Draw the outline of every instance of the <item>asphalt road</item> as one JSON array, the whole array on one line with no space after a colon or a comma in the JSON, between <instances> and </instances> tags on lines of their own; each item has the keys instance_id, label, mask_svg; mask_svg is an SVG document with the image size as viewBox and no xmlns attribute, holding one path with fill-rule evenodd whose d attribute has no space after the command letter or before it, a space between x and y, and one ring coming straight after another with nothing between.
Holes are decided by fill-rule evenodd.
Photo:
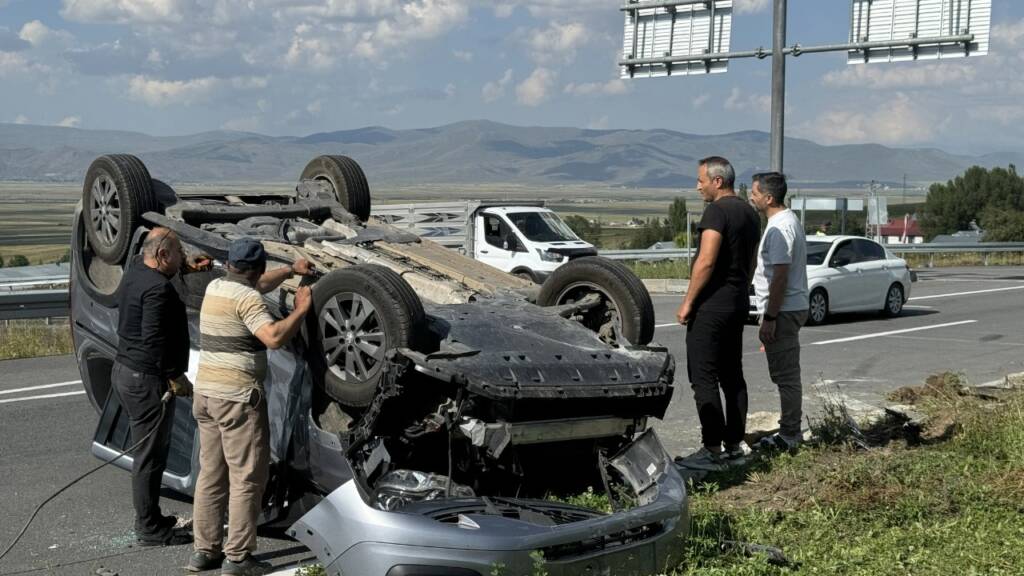
<instances>
[{"instance_id":1,"label":"asphalt road","mask_svg":"<svg viewBox=\"0 0 1024 576\"><path fill-rule=\"evenodd\" d=\"M904 316L889 320L872 315L843 315L822 326L802 331L805 405L811 412L819 402L820 391L839 387L844 394L869 402L879 402L887 392L899 386L921 383L927 375L948 370L962 373L972 382L987 382L1024 369L1024 268L990 268L924 270L914 287ZM0 362L0 519L0 548L6 547L37 503L72 478L99 463L88 450L98 416L82 392L76 364L71 356ZM161 549L133 547L131 498L128 473L109 467L88 478L46 507L17 548L0 563L0 576L31 574L89 575L102 566L121 575L183 575L190 546ZM678 359L675 396L664 421L654 423L669 451L683 454L699 445L698 423L685 373L684 328L673 323L679 295L654 296L658 324L656 341L669 347ZM744 366L750 394L750 411L777 410L777 399L753 326L746 327ZM261 556L281 567L312 556L297 543L271 535L260 539ZM164 498L164 507L168 511L190 517L191 504Z\"/></svg>"}]
</instances>

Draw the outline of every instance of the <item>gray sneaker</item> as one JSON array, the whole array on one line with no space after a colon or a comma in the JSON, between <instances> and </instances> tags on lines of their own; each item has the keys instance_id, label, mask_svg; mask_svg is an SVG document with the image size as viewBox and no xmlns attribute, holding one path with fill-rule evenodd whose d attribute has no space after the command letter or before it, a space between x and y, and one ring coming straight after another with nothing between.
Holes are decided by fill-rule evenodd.
<instances>
[{"instance_id":1,"label":"gray sneaker","mask_svg":"<svg viewBox=\"0 0 1024 576\"><path fill-rule=\"evenodd\" d=\"M229 559L223 559L221 576L261 576L270 572L273 568L270 563L256 560L252 555L248 555L242 560L237 562Z\"/></svg>"},{"instance_id":2,"label":"gray sneaker","mask_svg":"<svg viewBox=\"0 0 1024 576\"><path fill-rule=\"evenodd\" d=\"M758 450L768 452L787 452L792 454L797 451L801 440L797 437L790 437L777 433L770 436L764 437L758 442L756 446Z\"/></svg>"},{"instance_id":3,"label":"gray sneaker","mask_svg":"<svg viewBox=\"0 0 1024 576\"><path fill-rule=\"evenodd\" d=\"M677 457L675 460L676 465L685 468L696 470L701 470L716 471L725 469L727 465L722 453L716 453L711 451L704 446L697 451L684 457Z\"/></svg>"},{"instance_id":4,"label":"gray sneaker","mask_svg":"<svg viewBox=\"0 0 1024 576\"><path fill-rule=\"evenodd\" d=\"M739 460L751 454L752 451L745 441L740 441L739 443L734 445L726 444L722 455L725 460Z\"/></svg>"}]
</instances>

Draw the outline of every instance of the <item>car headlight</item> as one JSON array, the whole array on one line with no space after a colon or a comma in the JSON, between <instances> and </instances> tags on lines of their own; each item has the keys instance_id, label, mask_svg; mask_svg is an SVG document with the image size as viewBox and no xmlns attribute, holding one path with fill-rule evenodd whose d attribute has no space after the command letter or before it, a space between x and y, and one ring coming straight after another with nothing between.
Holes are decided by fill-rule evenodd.
<instances>
[{"instance_id":1,"label":"car headlight","mask_svg":"<svg viewBox=\"0 0 1024 576\"><path fill-rule=\"evenodd\" d=\"M545 250L537 248L537 251L540 256L542 261L551 262L561 262L563 259L563 255L558 253Z\"/></svg>"}]
</instances>

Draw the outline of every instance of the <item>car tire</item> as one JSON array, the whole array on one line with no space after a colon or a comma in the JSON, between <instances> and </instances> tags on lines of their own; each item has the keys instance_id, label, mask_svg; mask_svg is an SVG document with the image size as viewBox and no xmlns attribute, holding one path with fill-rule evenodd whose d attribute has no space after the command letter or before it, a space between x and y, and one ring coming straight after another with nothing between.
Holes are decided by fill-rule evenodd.
<instances>
[{"instance_id":1,"label":"car tire","mask_svg":"<svg viewBox=\"0 0 1024 576\"><path fill-rule=\"evenodd\" d=\"M144 164L135 156L123 154L104 155L93 161L87 172L83 188L83 206L84 222L91 249L107 264L119 264L124 261L135 229L142 223L142 213L159 209L159 204L153 190L150 175Z\"/></svg>"},{"instance_id":2,"label":"car tire","mask_svg":"<svg viewBox=\"0 0 1024 576\"><path fill-rule=\"evenodd\" d=\"M582 322L610 342L619 343L620 338L631 345L645 345L653 339L655 321L653 305L647 289L631 270L617 262L597 256L576 258L557 268L543 284L536 302L542 306L553 306L571 303L591 293L597 292L601 295L603 304L584 312ZM611 327L617 336L607 338L608 318L612 321Z\"/></svg>"},{"instance_id":3,"label":"car tire","mask_svg":"<svg viewBox=\"0 0 1024 576\"><path fill-rule=\"evenodd\" d=\"M329 182L332 187L335 199L349 212L364 222L369 219L371 204L368 183L364 173L360 166L353 160L347 156L335 155L325 155L315 158L306 165L301 174L300 180L320 180Z\"/></svg>"},{"instance_id":4,"label":"car tire","mask_svg":"<svg viewBox=\"0 0 1024 576\"><path fill-rule=\"evenodd\" d=\"M377 265L358 265L329 273L313 285L313 319L316 329L310 343L317 361L323 363L323 390L328 396L348 408L360 408L368 406L374 398L388 350L403 347L415 347L423 331L425 316L421 301L408 283L394 271Z\"/></svg>"},{"instance_id":5,"label":"car tire","mask_svg":"<svg viewBox=\"0 0 1024 576\"><path fill-rule=\"evenodd\" d=\"M808 315L806 324L814 326L820 325L824 323L829 313L829 303L828 296L825 290L821 288L816 288L810 292Z\"/></svg>"},{"instance_id":6,"label":"car tire","mask_svg":"<svg viewBox=\"0 0 1024 576\"><path fill-rule=\"evenodd\" d=\"M904 293L902 285L898 283L893 283L888 289L886 293L885 302L882 311L883 315L890 317L898 316L902 312L904 304Z\"/></svg>"}]
</instances>

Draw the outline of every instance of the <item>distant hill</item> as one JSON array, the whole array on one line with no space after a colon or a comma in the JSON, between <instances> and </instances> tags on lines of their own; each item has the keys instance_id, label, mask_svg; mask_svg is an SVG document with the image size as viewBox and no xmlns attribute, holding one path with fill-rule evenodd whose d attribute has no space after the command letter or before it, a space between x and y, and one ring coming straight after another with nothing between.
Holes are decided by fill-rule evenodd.
<instances>
[{"instance_id":1,"label":"distant hill","mask_svg":"<svg viewBox=\"0 0 1024 576\"><path fill-rule=\"evenodd\" d=\"M603 186L693 188L696 160L715 153L731 159L743 180L769 165L769 137L765 132L749 131L717 135L696 135L667 130L596 130L548 127L518 127L486 121L466 121L428 129L392 130L381 126L313 134L303 137L273 137L244 132L216 131L186 136L156 137L134 132L90 130L44 126L0 124L0 180L80 181L92 159L102 154L124 152L139 155L154 176L172 182L293 182L307 161L319 154L346 154L361 163L372 184L517 183L531 185L588 184ZM1004 153L973 157L950 154L936 149L891 148L875 144L824 146L802 139L788 139L786 145L787 172L793 181L810 184L854 186L872 180L895 183L906 177L911 182L945 181L975 164L987 167L1021 161L1021 154Z\"/></svg>"}]
</instances>

